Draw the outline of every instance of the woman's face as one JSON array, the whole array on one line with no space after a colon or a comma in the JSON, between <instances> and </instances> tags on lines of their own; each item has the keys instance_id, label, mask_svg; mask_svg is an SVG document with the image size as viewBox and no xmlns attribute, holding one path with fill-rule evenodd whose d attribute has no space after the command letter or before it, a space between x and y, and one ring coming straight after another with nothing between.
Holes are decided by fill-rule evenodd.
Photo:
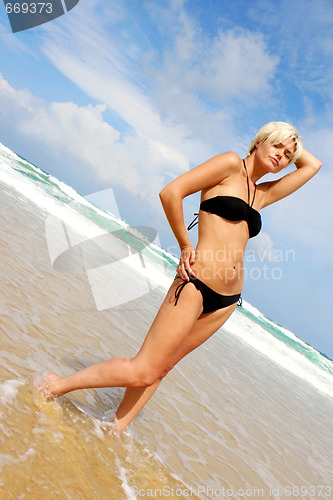
<instances>
[{"instance_id":1,"label":"woman's face","mask_svg":"<svg viewBox=\"0 0 333 500\"><path fill-rule=\"evenodd\" d=\"M274 144L267 142L256 143L256 156L262 165L263 164L269 172L276 173L280 172L281 170L288 166L295 152L295 143L293 139L287 139L278 144Z\"/></svg>"}]
</instances>

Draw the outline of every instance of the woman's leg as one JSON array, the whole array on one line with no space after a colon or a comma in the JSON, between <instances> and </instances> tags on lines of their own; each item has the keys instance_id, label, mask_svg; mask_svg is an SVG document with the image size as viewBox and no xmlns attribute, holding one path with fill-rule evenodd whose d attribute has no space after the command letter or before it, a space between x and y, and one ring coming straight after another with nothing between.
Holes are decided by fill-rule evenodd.
<instances>
[{"instance_id":1,"label":"woman's leg","mask_svg":"<svg viewBox=\"0 0 333 500\"><path fill-rule=\"evenodd\" d=\"M151 398L157 389L161 382L163 378L159 378L155 383L150 386L143 388L134 388L130 387L126 388L125 394L123 399L117 410L116 414L120 435L125 429L132 421L145 405Z\"/></svg>"},{"instance_id":2,"label":"woman's leg","mask_svg":"<svg viewBox=\"0 0 333 500\"><path fill-rule=\"evenodd\" d=\"M49 398L56 397L77 389L104 387L148 387L156 382L169 364L171 359L189 332L202 311L202 296L191 282L182 290L182 300L174 307L174 296L177 283L173 282L138 354L132 359L113 359L91 366L64 378L52 376L43 384L41 391Z\"/></svg>"},{"instance_id":3,"label":"woman's leg","mask_svg":"<svg viewBox=\"0 0 333 500\"><path fill-rule=\"evenodd\" d=\"M155 383L148 387L142 388L127 388L123 399L117 411L117 416L120 433L127 427L153 395L160 384L164 376L185 356L203 343L217 331L227 320L236 308L236 303L223 309L206 314L203 314L198 318L170 361L165 371L162 375Z\"/></svg>"}]
</instances>

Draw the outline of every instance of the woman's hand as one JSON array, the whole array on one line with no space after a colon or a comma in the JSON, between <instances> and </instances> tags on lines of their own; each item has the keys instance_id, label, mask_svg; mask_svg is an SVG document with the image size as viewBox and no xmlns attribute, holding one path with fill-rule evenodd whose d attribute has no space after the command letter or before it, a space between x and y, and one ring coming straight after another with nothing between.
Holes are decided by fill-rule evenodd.
<instances>
[{"instance_id":1,"label":"woman's hand","mask_svg":"<svg viewBox=\"0 0 333 500\"><path fill-rule=\"evenodd\" d=\"M187 272L193 276L196 276L191 268L191 265L193 265L195 261L195 250L192 245L185 245L181 250L181 254L179 264L177 268L177 275L182 279L189 282L189 278Z\"/></svg>"}]
</instances>

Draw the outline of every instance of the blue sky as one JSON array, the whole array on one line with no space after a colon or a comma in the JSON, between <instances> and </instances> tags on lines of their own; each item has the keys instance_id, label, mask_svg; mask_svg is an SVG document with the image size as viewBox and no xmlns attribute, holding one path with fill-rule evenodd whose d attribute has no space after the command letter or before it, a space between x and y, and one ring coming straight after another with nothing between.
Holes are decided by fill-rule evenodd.
<instances>
[{"instance_id":1,"label":"blue sky","mask_svg":"<svg viewBox=\"0 0 333 500\"><path fill-rule=\"evenodd\" d=\"M122 218L132 225L148 225L157 229L163 247L176 253L175 241L159 203L158 192L171 179L216 154L232 149L244 157L254 134L264 123L274 120L291 121L301 133L305 147L321 159L323 166L319 174L295 194L262 211L263 232L248 244L247 278L242 296L266 315L289 329L306 342L333 358L332 312L332 212L331 208L333 119L333 45L332 41L333 5L330 0L255 0L251 1L197 0L112 0L80 0L79 4L67 14L47 24L12 35L3 4L0 8L0 141L41 168L72 186L83 195L113 187ZM184 210L187 223L198 208L198 195L185 199ZM250 274L254 266L259 272Z\"/></svg>"}]
</instances>

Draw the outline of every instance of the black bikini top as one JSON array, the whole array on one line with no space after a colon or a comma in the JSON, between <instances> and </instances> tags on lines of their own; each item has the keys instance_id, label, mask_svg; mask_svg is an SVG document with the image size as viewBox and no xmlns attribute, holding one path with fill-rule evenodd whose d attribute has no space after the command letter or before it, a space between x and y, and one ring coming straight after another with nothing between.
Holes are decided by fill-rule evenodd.
<instances>
[{"instance_id":1,"label":"black bikini top","mask_svg":"<svg viewBox=\"0 0 333 500\"><path fill-rule=\"evenodd\" d=\"M260 213L256 210L253 207L256 191L256 184L252 202L250 205L250 192L249 179L245 161L244 159L243 162L247 175L248 195L248 204L243 199L232 196L217 196L203 201L200 205L201 210L220 216L230 221L237 221L244 220L248 223L249 237L251 238L255 236L260 232L262 224ZM198 213L195 218L187 228L190 229L197 224Z\"/></svg>"}]
</instances>

